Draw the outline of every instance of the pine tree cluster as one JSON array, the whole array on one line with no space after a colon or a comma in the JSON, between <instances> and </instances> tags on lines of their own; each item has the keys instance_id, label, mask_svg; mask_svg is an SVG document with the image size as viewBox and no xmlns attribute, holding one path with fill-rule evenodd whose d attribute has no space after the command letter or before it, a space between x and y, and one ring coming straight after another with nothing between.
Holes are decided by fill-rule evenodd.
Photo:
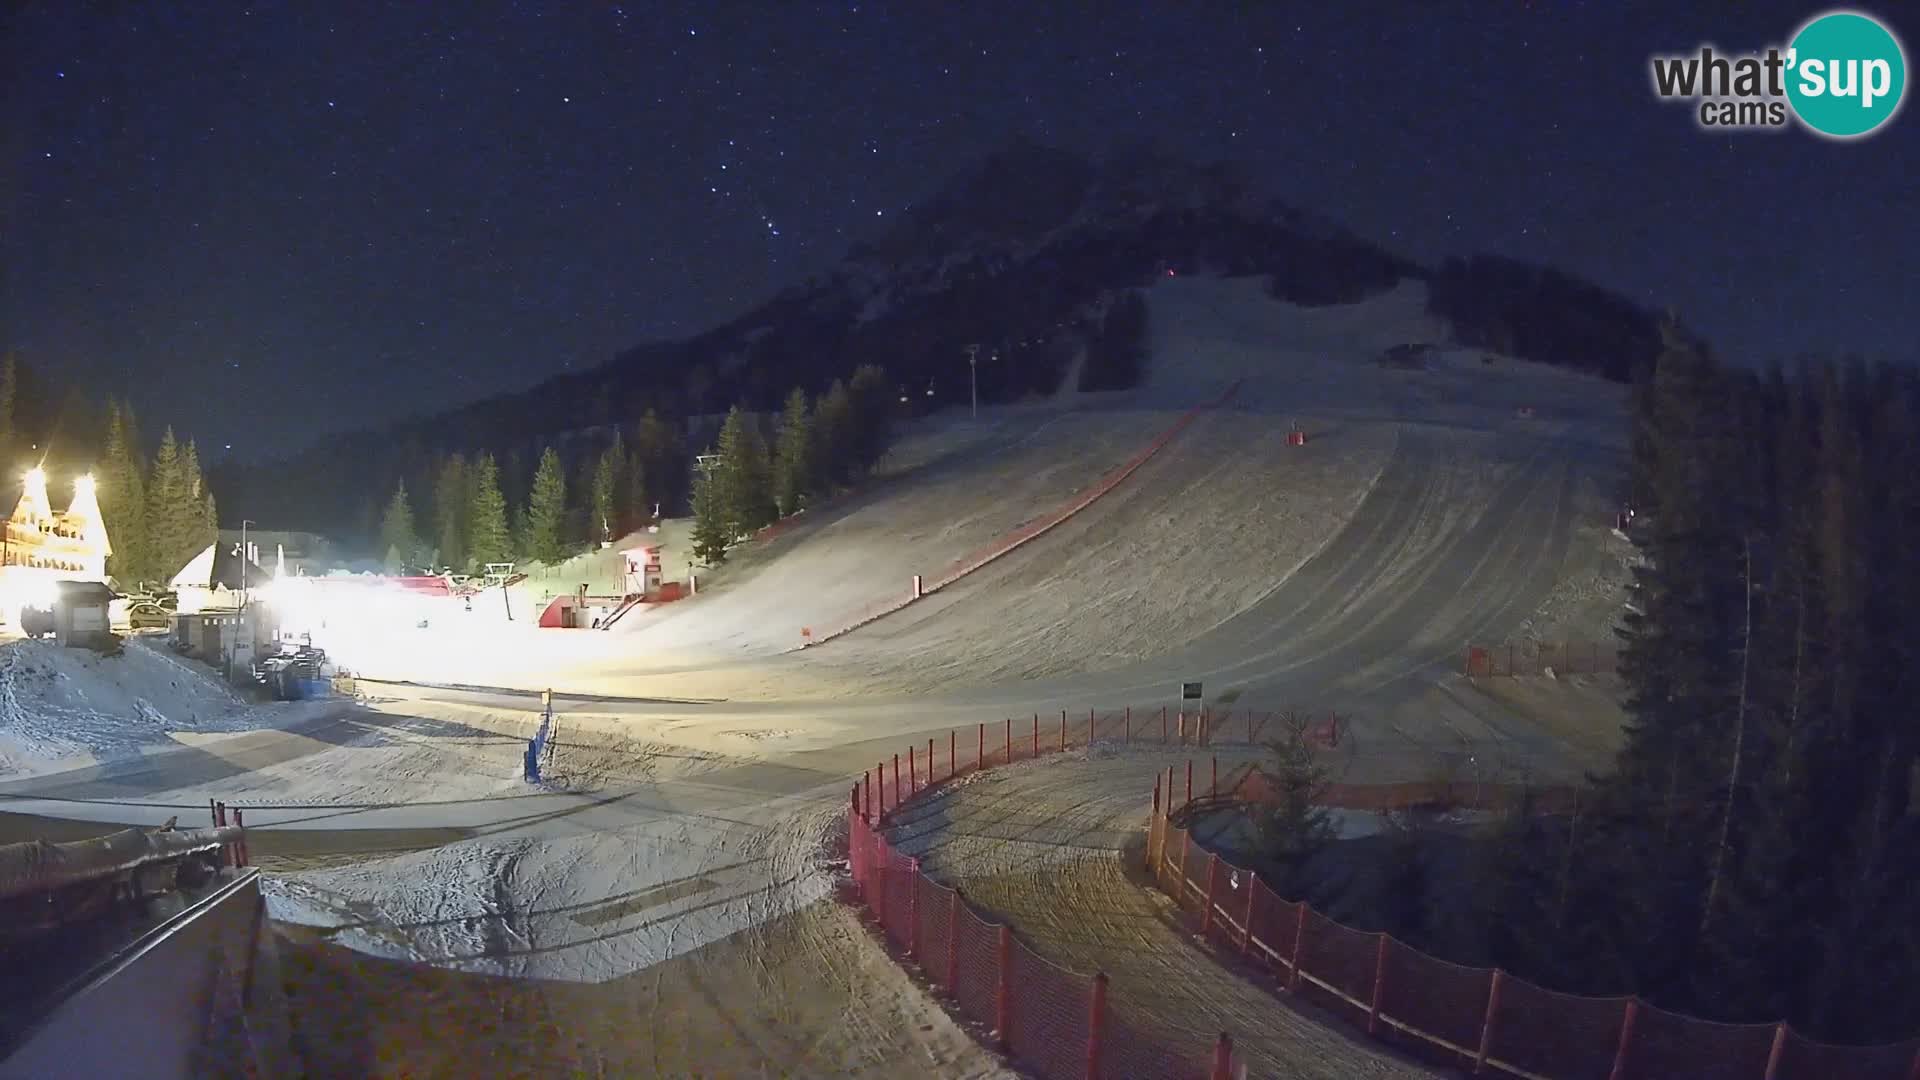
<instances>
[{"instance_id":1,"label":"pine tree cluster","mask_svg":"<svg viewBox=\"0 0 1920 1080\"><path fill-rule=\"evenodd\" d=\"M109 557L108 572L123 589L149 584L162 587L190 561L218 539L217 505L201 468L197 447L192 440L180 444L171 427L166 429L150 464L141 451L136 417L130 405L109 401L103 451L95 468L96 492L113 554Z\"/></svg>"},{"instance_id":2,"label":"pine tree cluster","mask_svg":"<svg viewBox=\"0 0 1920 1080\"><path fill-rule=\"evenodd\" d=\"M1920 452L1920 377L1905 369L1822 363L1760 375L1722 367L1699 342L1669 322L1654 373L1635 389L1631 488L1642 558L1620 636L1630 726L1614 772L1596 781L1591 809L1572 824L1521 823L1504 844L1535 868L1530 878L1511 865L1486 912L1500 931L1492 959L1512 971L1567 990L1639 993L1664 1007L1729 1021L1789 1020L1802 1032L1828 1041L1884 1042L1920 1033L1920 806L1920 728L1911 715L1920 680Z\"/></svg>"}]
</instances>

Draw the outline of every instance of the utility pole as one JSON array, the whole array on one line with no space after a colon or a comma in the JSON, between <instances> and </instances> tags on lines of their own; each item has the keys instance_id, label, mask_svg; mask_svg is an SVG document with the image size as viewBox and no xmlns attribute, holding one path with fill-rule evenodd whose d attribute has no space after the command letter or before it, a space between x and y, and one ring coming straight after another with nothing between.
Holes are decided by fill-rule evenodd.
<instances>
[{"instance_id":1,"label":"utility pole","mask_svg":"<svg viewBox=\"0 0 1920 1080\"><path fill-rule=\"evenodd\" d=\"M977 355L981 346L977 344L970 344L965 347L968 354L970 373L971 419L977 419L977 409L978 405L977 392Z\"/></svg>"}]
</instances>

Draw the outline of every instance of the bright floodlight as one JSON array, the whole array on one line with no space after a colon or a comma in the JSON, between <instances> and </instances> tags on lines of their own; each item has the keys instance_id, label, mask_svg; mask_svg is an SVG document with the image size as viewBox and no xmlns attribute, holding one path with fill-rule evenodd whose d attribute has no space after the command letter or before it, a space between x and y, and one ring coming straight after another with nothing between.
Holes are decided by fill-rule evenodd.
<instances>
[{"instance_id":1,"label":"bright floodlight","mask_svg":"<svg viewBox=\"0 0 1920 1080\"><path fill-rule=\"evenodd\" d=\"M93 494L95 487L95 482L91 474L84 474L75 479L74 484L76 495L84 496Z\"/></svg>"},{"instance_id":2,"label":"bright floodlight","mask_svg":"<svg viewBox=\"0 0 1920 1080\"><path fill-rule=\"evenodd\" d=\"M39 466L31 469L25 474L24 479L29 486L44 485L46 478L44 471Z\"/></svg>"}]
</instances>

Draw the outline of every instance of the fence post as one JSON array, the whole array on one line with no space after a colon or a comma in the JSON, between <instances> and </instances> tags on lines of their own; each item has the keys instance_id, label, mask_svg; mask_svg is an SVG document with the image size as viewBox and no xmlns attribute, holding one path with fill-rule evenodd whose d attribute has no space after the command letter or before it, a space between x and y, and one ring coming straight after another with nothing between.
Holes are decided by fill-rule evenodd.
<instances>
[{"instance_id":1,"label":"fence post","mask_svg":"<svg viewBox=\"0 0 1920 1080\"><path fill-rule=\"evenodd\" d=\"M899 756L896 752L893 756L893 805L897 809L902 801L902 790L899 765Z\"/></svg>"},{"instance_id":2,"label":"fence post","mask_svg":"<svg viewBox=\"0 0 1920 1080\"><path fill-rule=\"evenodd\" d=\"M1382 1004L1387 962L1391 939L1389 935L1383 932L1378 935L1375 977L1367 1027L1368 1035L1377 1034L1379 1017Z\"/></svg>"},{"instance_id":3,"label":"fence post","mask_svg":"<svg viewBox=\"0 0 1920 1080\"><path fill-rule=\"evenodd\" d=\"M976 772L985 767L984 750L984 722L980 722L978 728L978 741L976 757Z\"/></svg>"},{"instance_id":4,"label":"fence post","mask_svg":"<svg viewBox=\"0 0 1920 1080\"><path fill-rule=\"evenodd\" d=\"M906 952L908 959L920 960L918 907L919 905L920 861L918 857L911 857L907 863L910 874L907 883L907 893L908 907L907 914L908 928Z\"/></svg>"},{"instance_id":5,"label":"fence post","mask_svg":"<svg viewBox=\"0 0 1920 1080\"><path fill-rule=\"evenodd\" d=\"M1193 764L1190 758L1186 763L1186 798L1183 807L1191 804L1193 797Z\"/></svg>"},{"instance_id":6,"label":"fence post","mask_svg":"<svg viewBox=\"0 0 1920 1080\"><path fill-rule=\"evenodd\" d=\"M1218 853L1210 853L1207 875L1205 900L1200 930L1203 939L1211 929L1216 894L1219 859Z\"/></svg>"},{"instance_id":7,"label":"fence post","mask_svg":"<svg viewBox=\"0 0 1920 1080\"><path fill-rule=\"evenodd\" d=\"M236 807L234 811L234 824L240 835L235 845L236 858L235 867L244 867L249 865L249 856L245 834L243 811Z\"/></svg>"},{"instance_id":8,"label":"fence post","mask_svg":"<svg viewBox=\"0 0 1920 1080\"><path fill-rule=\"evenodd\" d=\"M1625 1080L1627 1061L1637 1017L1639 1001L1636 996L1627 1002L1623 1015L1616 1055L1610 1074L1610 1080Z\"/></svg>"},{"instance_id":9,"label":"fence post","mask_svg":"<svg viewBox=\"0 0 1920 1080\"><path fill-rule=\"evenodd\" d=\"M1090 748L1095 741L1097 722L1095 709L1089 706L1089 729L1087 741L1087 746Z\"/></svg>"},{"instance_id":10,"label":"fence post","mask_svg":"<svg viewBox=\"0 0 1920 1080\"><path fill-rule=\"evenodd\" d=\"M1108 978L1104 972L1096 972L1093 977L1089 1003L1089 1023L1085 1074L1088 1080L1099 1080L1106 1007Z\"/></svg>"},{"instance_id":11,"label":"fence post","mask_svg":"<svg viewBox=\"0 0 1920 1080\"><path fill-rule=\"evenodd\" d=\"M997 959L998 975L996 997L996 1027L999 1046L1004 1053L1010 1050L1011 1023L1011 955L1012 934L1009 926L1003 925L998 928Z\"/></svg>"},{"instance_id":12,"label":"fence post","mask_svg":"<svg viewBox=\"0 0 1920 1080\"><path fill-rule=\"evenodd\" d=\"M947 991L950 996L957 997L957 973L958 939L961 897L959 889L955 888L950 892L949 907L949 926L946 955L946 975Z\"/></svg>"},{"instance_id":13,"label":"fence post","mask_svg":"<svg viewBox=\"0 0 1920 1080\"><path fill-rule=\"evenodd\" d=\"M1189 860L1192 841L1191 829L1183 831L1182 853L1178 870L1178 900L1184 902L1188 883L1188 879L1185 871Z\"/></svg>"},{"instance_id":14,"label":"fence post","mask_svg":"<svg viewBox=\"0 0 1920 1080\"><path fill-rule=\"evenodd\" d=\"M927 759L928 763L927 782L926 786L931 787L935 782L935 740L930 737Z\"/></svg>"},{"instance_id":15,"label":"fence post","mask_svg":"<svg viewBox=\"0 0 1920 1080\"><path fill-rule=\"evenodd\" d=\"M916 793L918 773L915 757L916 747L910 743L908 753L908 792L910 796Z\"/></svg>"},{"instance_id":16,"label":"fence post","mask_svg":"<svg viewBox=\"0 0 1920 1080\"><path fill-rule=\"evenodd\" d=\"M1167 724L1168 716L1168 712L1167 707L1163 705L1160 711L1161 724L1162 728L1162 737L1161 741L1164 745L1168 740L1168 728Z\"/></svg>"},{"instance_id":17,"label":"fence post","mask_svg":"<svg viewBox=\"0 0 1920 1080\"><path fill-rule=\"evenodd\" d=\"M1209 790L1210 797L1217 798L1219 793L1218 786L1218 761L1217 754L1211 758L1211 776Z\"/></svg>"},{"instance_id":18,"label":"fence post","mask_svg":"<svg viewBox=\"0 0 1920 1080\"><path fill-rule=\"evenodd\" d=\"M1011 731L1011 720L1009 717L1006 722L1006 763L1011 764L1013 757Z\"/></svg>"},{"instance_id":19,"label":"fence post","mask_svg":"<svg viewBox=\"0 0 1920 1080\"><path fill-rule=\"evenodd\" d=\"M1505 973L1500 968L1495 968L1491 976L1483 1025L1473 1072L1474 1075L1482 1075L1485 1070L1495 1032L1495 1025Z\"/></svg>"},{"instance_id":20,"label":"fence post","mask_svg":"<svg viewBox=\"0 0 1920 1080\"><path fill-rule=\"evenodd\" d=\"M1063 707L1061 717L1060 740L1060 751L1064 752L1067 746L1068 726L1068 710Z\"/></svg>"},{"instance_id":21,"label":"fence post","mask_svg":"<svg viewBox=\"0 0 1920 1080\"><path fill-rule=\"evenodd\" d=\"M1230 1033L1222 1032L1216 1040L1211 1076L1211 1080L1232 1080L1232 1039Z\"/></svg>"},{"instance_id":22,"label":"fence post","mask_svg":"<svg viewBox=\"0 0 1920 1080\"><path fill-rule=\"evenodd\" d=\"M1038 716L1037 712L1033 714L1032 725L1032 733L1030 745L1030 757L1037 757L1039 753L1038 732Z\"/></svg>"},{"instance_id":23,"label":"fence post","mask_svg":"<svg viewBox=\"0 0 1920 1080\"><path fill-rule=\"evenodd\" d=\"M220 823L216 802L213 798L209 798L208 803L209 803L210 821L213 827L218 827Z\"/></svg>"},{"instance_id":24,"label":"fence post","mask_svg":"<svg viewBox=\"0 0 1920 1080\"><path fill-rule=\"evenodd\" d=\"M1787 1023L1783 1020L1776 1025L1764 1074L1764 1080L1776 1080L1784 1050L1788 1029Z\"/></svg>"},{"instance_id":25,"label":"fence post","mask_svg":"<svg viewBox=\"0 0 1920 1080\"><path fill-rule=\"evenodd\" d=\"M860 786L858 782L853 785L850 799L850 816L854 818L860 817L862 812L860 793Z\"/></svg>"},{"instance_id":26,"label":"fence post","mask_svg":"<svg viewBox=\"0 0 1920 1080\"><path fill-rule=\"evenodd\" d=\"M957 730L950 730L950 746L949 779L953 780L957 775Z\"/></svg>"},{"instance_id":27,"label":"fence post","mask_svg":"<svg viewBox=\"0 0 1920 1080\"><path fill-rule=\"evenodd\" d=\"M890 859L870 859L870 869L876 882L876 903L873 909L881 925L884 939L884 930L887 924L888 907L887 903L888 875ZM876 834L873 854L879 854L880 845Z\"/></svg>"},{"instance_id":28,"label":"fence post","mask_svg":"<svg viewBox=\"0 0 1920 1080\"><path fill-rule=\"evenodd\" d=\"M1301 973L1301 960L1309 907L1305 901L1299 901L1298 906L1298 915L1294 947L1287 989L1291 992L1296 992Z\"/></svg>"},{"instance_id":29,"label":"fence post","mask_svg":"<svg viewBox=\"0 0 1920 1080\"><path fill-rule=\"evenodd\" d=\"M1124 708L1123 721L1123 742L1130 742L1131 716L1131 707L1129 705Z\"/></svg>"}]
</instances>

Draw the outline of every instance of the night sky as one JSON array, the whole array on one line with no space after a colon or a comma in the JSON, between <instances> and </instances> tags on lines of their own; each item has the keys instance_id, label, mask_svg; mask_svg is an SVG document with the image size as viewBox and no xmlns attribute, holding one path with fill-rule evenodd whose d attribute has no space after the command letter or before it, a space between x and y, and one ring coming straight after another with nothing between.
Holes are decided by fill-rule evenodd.
<instances>
[{"instance_id":1,"label":"night sky","mask_svg":"<svg viewBox=\"0 0 1920 1080\"><path fill-rule=\"evenodd\" d=\"M839 259L852 241L1017 133L1087 152L1143 134L1188 157L1244 160L1281 196L1422 260L1480 249L1554 263L1653 304L1673 304L1733 357L1766 360L1812 349L1908 360L1917 352L1920 120L1911 105L1879 136L1845 145L1789 131L1709 136L1649 90L1648 54L1782 42L1816 6L1754 4L1740 15L1666 11L1668 4L1040 4L581 3L29 4L0 16L0 343L37 368L135 398L149 429L169 419L209 448L273 454L325 432L435 409L601 363L626 346L703 330Z\"/></svg>"}]
</instances>

